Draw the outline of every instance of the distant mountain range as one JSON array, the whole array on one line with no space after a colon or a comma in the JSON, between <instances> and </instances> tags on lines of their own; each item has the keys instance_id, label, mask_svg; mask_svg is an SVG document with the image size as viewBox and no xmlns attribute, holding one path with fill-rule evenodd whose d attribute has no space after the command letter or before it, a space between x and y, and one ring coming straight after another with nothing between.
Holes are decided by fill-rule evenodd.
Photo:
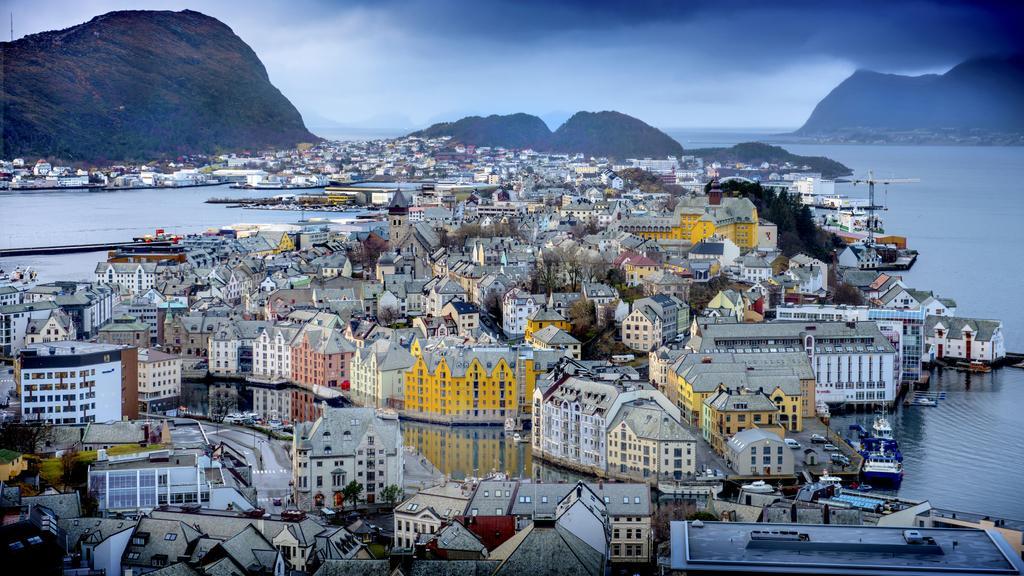
<instances>
[{"instance_id":1,"label":"distant mountain range","mask_svg":"<svg viewBox=\"0 0 1024 576\"><path fill-rule=\"evenodd\" d=\"M438 123L410 135L421 137L437 137L448 136L458 142L469 145L502 147L519 149L530 148L540 151L571 153L582 153L588 156L620 159L631 158L678 156L682 154L683 147L668 135L636 118L614 111L576 112L553 133L540 117L522 113L508 115L474 116L466 117L454 122Z\"/></svg>"},{"instance_id":2,"label":"distant mountain range","mask_svg":"<svg viewBox=\"0 0 1024 576\"><path fill-rule=\"evenodd\" d=\"M112 12L64 30L34 34L12 42L0 43L0 60L3 64L3 81L0 85L0 114L3 119L1 156L44 156L83 161L144 160L188 154L290 146L319 139L307 130L298 111L270 82L265 68L253 50L223 23L198 11L130 11Z\"/></svg>"},{"instance_id":3,"label":"distant mountain range","mask_svg":"<svg viewBox=\"0 0 1024 576\"><path fill-rule=\"evenodd\" d=\"M795 134L801 136L843 137L868 140L873 137L913 132L963 138L985 134L1024 134L1024 54L1009 57L973 59L962 63L943 74L907 76L858 70L834 89L817 105L807 121Z\"/></svg>"}]
</instances>

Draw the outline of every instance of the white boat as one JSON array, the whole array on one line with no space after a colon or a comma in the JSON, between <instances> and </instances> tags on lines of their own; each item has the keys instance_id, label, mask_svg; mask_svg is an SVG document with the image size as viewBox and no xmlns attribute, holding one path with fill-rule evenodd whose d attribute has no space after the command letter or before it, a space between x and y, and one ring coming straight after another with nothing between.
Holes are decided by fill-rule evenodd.
<instances>
[{"instance_id":1,"label":"white boat","mask_svg":"<svg viewBox=\"0 0 1024 576\"><path fill-rule=\"evenodd\" d=\"M893 430L891 425L885 416L880 414L875 419L872 428L873 436L877 438L893 439Z\"/></svg>"},{"instance_id":2,"label":"white boat","mask_svg":"<svg viewBox=\"0 0 1024 576\"><path fill-rule=\"evenodd\" d=\"M884 453L870 455L865 461L862 467L862 474L865 480L898 485L901 481L903 476L903 467L902 463L892 456Z\"/></svg>"},{"instance_id":3,"label":"white boat","mask_svg":"<svg viewBox=\"0 0 1024 576\"><path fill-rule=\"evenodd\" d=\"M825 485L831 485L840 488L842 485L842 479L838 477L829 475L828 469L823 470L823 474L819 477L818 482Z\"/></svg>"},{"instance_id":4,"label":"white boat","mask_svg":"<svg viewBox=\"0 0 1024 576\"><path fill-rule=\"evenodd\" d=\"M934 407L938 405L938 402L932 399L925 397L919 397L912 401L911 404L917 406Z\"/></svg>"},{"instance_id":5,"label":"white boat","mask_svg":"<svg viewBox=\"0 0 1024 576\"><path fill-rule=\"evenodd\" d=\"M741 485L741 490L753 493L767 494L775 492L775 488L763 481L764 480L759 480L752 483Z\"/></svg>"},{"instance_id":6,"label":"white boat","mask_svg":"<svg viewBox=\"0 0 1024 576\"><path fill-rule=\"evenodd\" d=\"M514 418L510 417L506 419L504 425L506 432L512 432L516 427L516 422Z\"/></svg>"}]
</instances>

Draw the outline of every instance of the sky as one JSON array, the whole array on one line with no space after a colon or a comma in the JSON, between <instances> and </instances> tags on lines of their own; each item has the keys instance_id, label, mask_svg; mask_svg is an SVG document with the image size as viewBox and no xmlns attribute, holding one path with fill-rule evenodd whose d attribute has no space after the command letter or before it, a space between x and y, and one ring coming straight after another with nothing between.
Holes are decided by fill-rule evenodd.
<instances>
[{"instance_id":1,"label":"sky","mask_svg":"<svg viewBox=\"0 0 1024 576\"><path fill-rule=\"evenodd\" d=\"M800 126L823 96L858 68L905 74L940 73L967 58L1024 51L1024 2L920 0L784 0L757 2L734 0L632 0L628 2L516 0L491 1L417 0L327 1L323 0L167 1L129 2L118 0L0 0L3 16L14 20L14 37L72 26L102 13L124 9L193 9L220 19L253 48L267 68L272 82L293 102L311 128L331 126L405 130L473 114L528 112L542 117L554 128L576 110L619 110L662 128L792 129Z\"/></svg>"}]
</instances>

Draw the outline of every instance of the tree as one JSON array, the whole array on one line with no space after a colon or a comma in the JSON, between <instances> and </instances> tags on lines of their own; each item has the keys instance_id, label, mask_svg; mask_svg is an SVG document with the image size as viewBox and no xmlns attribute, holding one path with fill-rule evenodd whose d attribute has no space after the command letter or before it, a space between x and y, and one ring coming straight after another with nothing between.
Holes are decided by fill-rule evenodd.
<instances>
[{"instance_id":1,"label":"tree","mask_svg":"<svg viewBox=\"0 0 1024 576\"><path fill-rule=\"evenodd\" d=\"M384 488L381 494L382 499L389 507L393 507L403 498L403 491L401 487L395 484L391 484Z\"/></svg>"},{"instance_id":2,"label":"tree","mask_svg":"<svg viewBox=\"0 0 1024 576\"><path fill-rule=\"evenodd\" d=\"M570 307L568 311L569 320L571 324L571 332L573 336L582 341L587 339L588 334L592 329L596 318L595 305L589 300L580 299L573 303Z\"/></svg>"},{"instance_id":3,"label":"tree","mask_svg":"<svg viewBox=\"0 0 1024 576\"><path fill-rule=\"evenodd\" d=\"M497 290L492 290L484 297L483 306L484 310L496 319L501 319L503 316L502 301L501 295Z\"/></svg>"},{"instance_id":4,"label":"tree","mask_svg":"<svg viewBox=\"0 0 1024 576\"><path fill-rule=\"evenodd\" d=\"M342 492L345 501L350 501L354 508L358 503L363 491L363 486L355 480L353 480L344 487Z\"/></svg>"},{"instance_id":5,"label":"tree","mask_svg":"<svg viewBox=\"0 0 1024 576\"><path fill-rule=\"evenodd\" d=\"M39 424L20 424L10 423L0 428L0 447L7 448L23 454L30 454L34 453L51 438L52 429L49 425Z\"/></svg>"},{"instance_id":6,"label":"tree","mask_svg":"<svg viewBox=\"0 0 1024 576\"><path fill-rule=\"evenodd\" d=\"M864 300L863 295L859 289L854 286L842 282L838 282L834 288L833 302L836 304L860 306L864 304Z\"/></svg>"},{"instance_id":7,"label":"tree","mask_svg":"<svg viewBox=\"0 0 1024 576\"><path fill-rule=\"evenodd\" d=\"M400 316L400 312L395 308L391 306L383 306L378 312L378 321L383 326L390 326L396 322Z\"/></svg>"},{"instance_id":8,"label":"tree","mask_svg":"<svg viewBox=\"0 0 1024 576\"><path fill-rule=\"evenodd\" d=\"M74 481L76 469L78 462L78 450L73 447L64 451L60 458L61 470L61 480L64 487L70 486Z\"/></svg>"}]
</instances>

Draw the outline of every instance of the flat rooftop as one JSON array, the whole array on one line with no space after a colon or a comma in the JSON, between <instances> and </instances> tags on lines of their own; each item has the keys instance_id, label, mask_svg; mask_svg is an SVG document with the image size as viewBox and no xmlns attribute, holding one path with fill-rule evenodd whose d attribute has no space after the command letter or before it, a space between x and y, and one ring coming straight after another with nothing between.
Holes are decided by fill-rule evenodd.
<instances>
[{"instance_id":1,"label":"flat rooftop","mask_svg":"<svg viewBox=\"0 0 1024 576\"><path fill-rule=\"evenodd\" d=\"M1005 540L994 530L907 528L868 526L704 522L702 526L689 522L671 522L671 569L693 574L749 572L787 574L945 575L987 574L1024 575L1024 564ZM913 543L904 536L908 529L917 532L924 541Z\"/></svg>"}]
</instances>

